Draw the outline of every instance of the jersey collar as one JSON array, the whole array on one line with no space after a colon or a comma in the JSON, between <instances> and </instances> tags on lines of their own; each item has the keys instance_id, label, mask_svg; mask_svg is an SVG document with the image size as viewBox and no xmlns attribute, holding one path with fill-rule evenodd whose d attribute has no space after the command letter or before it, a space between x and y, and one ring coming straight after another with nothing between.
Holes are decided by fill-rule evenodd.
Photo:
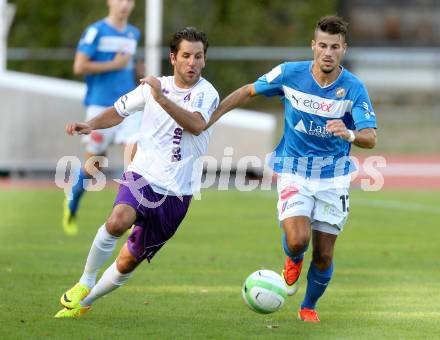
<instances>
[{"instance_id":1,"label":"jersey collar","mask_svg":"<svg viewBox=\"0 0 440 340\"><path fill-rule=\"evenodd\" d=\"M334 85L341 77L344 72L345 69L344 68L342 65L339 65L341 71L337 78L331 83L327 85L323 86L321 86L317 80L315 78L312 71L313 63L313 61L310 62L309 70L310 74L317 86L318 86L322 89L325 89L330 87Z\"/></svg>"},{"instance_id":2,"label":"jersey collar","mask_svg":"<svg viewBox=\"0 0 440 340\"><path fill-rule=\"evenodd\" d=\"M201 75L199 79L192 87L188 88L183 88L179 87L176 85L174 76L172 76L171 86L173 90L174 91L178 93L182 93L190 91L193 89L202 81L203 77Z\"/></svg>"}]
</instances>

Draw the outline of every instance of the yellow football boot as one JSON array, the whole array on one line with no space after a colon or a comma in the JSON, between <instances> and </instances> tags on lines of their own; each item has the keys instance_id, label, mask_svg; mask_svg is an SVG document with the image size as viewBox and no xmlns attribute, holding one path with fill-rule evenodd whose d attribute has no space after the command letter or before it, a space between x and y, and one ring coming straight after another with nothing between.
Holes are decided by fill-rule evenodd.
<instances>
[{"instance_id":1,"label":"yellow football boot","mask_svg":"<svg viewBox=\"0 0 440 340\"><path fill-rule=\"evenodd\" d=\"M82 307L83 306L78 306L72 309L64 308L56 313L54 317L57 318L77 318L81 316L85 313L90 309L90 306Z\"/></svg>"},{"instance_id":2,"label":"yellow football boot","mask_svg":"<svg viewBox=\"0 0 440 340\"><path fill-rule=\"evenodd\" d=\"M76 285L62 295L60 299L61 304L65 307L69 309L73 309L79 306L80 301L84 298L90 293L91 289L85 285L80 283L77 283Z\"/></svg>"},{"instance_id":3,"label":"yellow football boot","mask_svg":"<svg viewBox=\"0 0 440 340\"><path fill-rule=\"evenodd\" d=\"M68 205L68 201L66 198L64 201L63 218L62 223L65 234L69 236L74 236L78 234L78 228L76 220L76 217L72 214L70 209Z\"/></svg>"}]
</instances>

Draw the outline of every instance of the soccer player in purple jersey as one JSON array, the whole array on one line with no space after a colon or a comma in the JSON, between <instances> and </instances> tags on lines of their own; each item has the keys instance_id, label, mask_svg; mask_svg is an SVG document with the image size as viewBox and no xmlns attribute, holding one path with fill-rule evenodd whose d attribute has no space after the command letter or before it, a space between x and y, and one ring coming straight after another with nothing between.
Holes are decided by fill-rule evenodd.
<instances>
[{"instance_id":1,"label":"soccer player in purple jersey","mask_svg":"<svg viewBox=\"0 0 440 340\"><path fill-rule=\"evenodd\" d=\"M281 97L285 108L285 118L284 135L274 152L271 164L278 177L278 218L283 229L283 248L287 256L282 274L292 296L297 291L297 281L301 272L304 254L312 238L313 248L312 259L307 276L307 287L304 299L298 313L299 318L306 322L320 322L315 308L318 300L323 295L332 276L334 248L337 237L342 230L348 216L350 173L353 169L348 157L352 144L362 148L373 148L376 144L376 119L365 87L360 80L339 64L347 48L346 39L347 25L341 18L334 16L323 17L317 24L311 44L314 58L310 61L283 63L261 77L254 83L243 86L224 99L211 117L208 127L230 110L245 103L252 97L259 94Z\"/></svg>"},{"instance_id":2,"label":"soccer player in purple jersey","mask_svg":"<svg viewBox=\"0 0 440 340\"><path fill-rule=\"evenodd\" d=\"M200 75L205 65L208 42L205 34L190 27L173 34L170 44L170 60L173 67L173 76L156 78L151 76L145 78L145 83L118 99L115 104L96 117L86 122L68 124L66 130L69 135L78 134L89 134L93 130L111 127L121 123L123 119L139 110L144 110L138 149L132 162L122 177L112 212L105 223L99 228L90 250L83 273L77 284L61 296L61 304L65 307L54 316L58 318L71 318L80 316L85 313L96 300L125 284L137 266L146 258L149 262L165 243L171 238L186 215L194 189L194 182L200 181L202 169L194 163L206 152L211 130L204 130L211 115L219 103L218 93L212 85ZM107 268L97 283L95 281L99 270L112 253L118 240L134 223L135 226L113 264Z\"/></svg>"}]
</instances>

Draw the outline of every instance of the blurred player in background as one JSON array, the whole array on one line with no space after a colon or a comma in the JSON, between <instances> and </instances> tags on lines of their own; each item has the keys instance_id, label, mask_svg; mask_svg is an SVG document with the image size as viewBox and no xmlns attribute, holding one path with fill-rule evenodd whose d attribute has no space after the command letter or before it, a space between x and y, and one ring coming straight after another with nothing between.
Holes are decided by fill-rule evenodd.
<instances>
[{"instance_id":1,"label":"blurred player in background","mask_svg":"<svg viewBox=\"0 0 440 340\"><path fill-rule=\"evenodd\" d=\"M84 32L79 42L73 68L75 74L84 75L87 87L87 91L84 101L86 108L86 115L88 120L92 119L113 103L122 95L136 88L135 77L135 67L134 60L137 44L140 38L140 33L138 29L127 22L135 4L135 0L107 0L109 11L107 17L90 25ZM86 145L86 152L83 166L80 171L78 180L72 189L72 196L65 199L64 205L63 228L66 234L71 235L77 234L78 230L76 218L80 200L85 190L84 180L90 178L99 168L99 164L94 157L105 155L107 148L112 142L126 145L126 151L131 158L134 154L140 126L142 113L138 113L128 118L119 126L103 130L96 130L84 138Z\"/></svg>"},{"instance_id":2,"label":"blurred player in background","mask_svg":"<svg viewBox=\"0 0 440 340\"><path fill-rule=\"evenodd\" d=\"M219 101L218 93L208 81L200 76L205 64L208 42L205 34L193 28L185 28L174 35L170 43L170 60L173 67L173 76L157 78L150 76L145 79L145 84L138 87L133 91L119 98L112 107L85 123L73 123L65 127L68 133L88 134L96 129L112 127L142 108L144 112L137 152L132 162L123 176L111 215L99 229L91 247L83 273L78 283L61 297L61 304L65 307L54 316L60 318L78 317L88 310L95 300L123 285L128 279L136 267L145 259L151 261L154 256L175 232L185 216L191 200L195 181L200 182L202 169L193 173L195 162L206 152L211 132L204 130ZM103 274L95 286L96 277L100 268L112 253L120 236L134 224L135 226L120 252L116 260Z\"/></svg>"},{"instance_id":3,"label":"blurred player in background","mask_svg":"<svg viewBox=\"0 0 440 340\"><path fill-rule=\"evenodd\" d=\"M307 322L319 322L316 310L317 301L323 294L332 277L334 248L337 237L342 230L348 216L350 173L353 169L348 157L352 144L362 148L373 148L376 144L376 118L365 86L359 79L339 64L347 48L346 39L347 25L341 18L334 16L326 16L317 23L311 45L314 57L313 61L287 62L279 65L253 83L244 86L230 94L219 106L211 118L208 127L230 110L247 102L249 98L262 94L268 96L281 96L285 109L285 124L283 137L274 152L271 164L278 177L278 217L284 231L283 238L283 247L287 256L284 267L283 274L291 296L298 290L296 284L301 272L304 254L311 238L313 246L312 260L307 275L307 289L298 313L300 319Z\"/></svg>"}]
</instances>

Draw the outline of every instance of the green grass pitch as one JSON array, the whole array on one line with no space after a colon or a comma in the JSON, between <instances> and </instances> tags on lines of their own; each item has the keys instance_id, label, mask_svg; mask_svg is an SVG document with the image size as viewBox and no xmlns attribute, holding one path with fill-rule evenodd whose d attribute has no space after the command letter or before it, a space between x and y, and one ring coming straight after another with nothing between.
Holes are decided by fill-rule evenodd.
<instances>
[{"instance_id":1,"label":"green grass pitch","mask_svg":"<svg viewBox=\"0 0 440 340\"><path fill-rule=\"evenodd\" d=\"M334 278L318 306L321 325L305 324L296 320L296 312L305 290L305 271L302 276L300 292L289 299L281 310L271 315L258 315L247 308L241 299L241 285L249 273L262 268L280 271L284 258L281 246L281 233L276 220L276 195L272 192L203 191L201 201L193 201L189 214L173 239L162 249L151 263L141 265L127 285L95 303L91 310L79 320L57 320L52 317L60 309L59 296L78 280L89 248L97 228L101 225L110 211L115 194L114 189L86 194L80 212L80 234L76 237L65 237L60 226L63 193L54 189L28 190L1 189L0 197L0 339L54 338L101 339L147 339L287 338L308 339L432 339L438 337L438 324L440 317L439 271L440 209L440 192L368 192L352 191L350 202L350 219L336 246Z\"/></svg>"}]
</instances>

